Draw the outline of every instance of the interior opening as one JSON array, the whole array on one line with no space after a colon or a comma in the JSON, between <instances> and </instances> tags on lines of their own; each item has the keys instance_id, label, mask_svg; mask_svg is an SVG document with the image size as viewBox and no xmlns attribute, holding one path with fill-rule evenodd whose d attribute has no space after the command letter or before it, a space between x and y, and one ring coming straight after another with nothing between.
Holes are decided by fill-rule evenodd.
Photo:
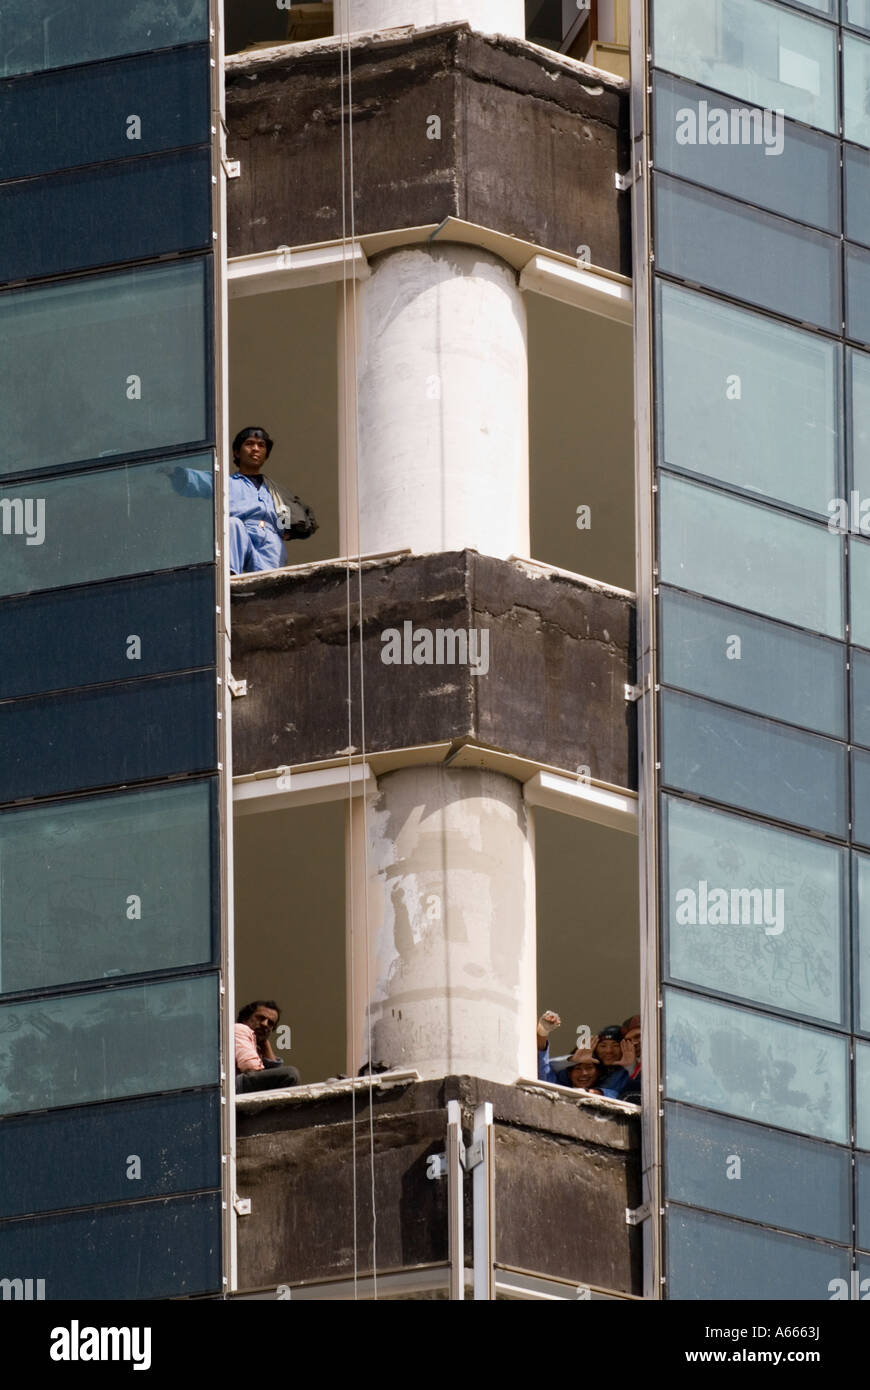
<instances>
[{"instance_id":1,"label":"interior opening","mask_svg":"<svg viewBox=\"0 0 870 1390\"><path fill-rule=\"evenodd\" d=\"M272 1045L280 1060L298 1069L302 1084L317 1083L346 1072L345 883L345 803L331 802L292 809L236 816L234 826L235 918L235 1010L257 999L274 999L281 1008L280 1024L290 1029L290 1048Z\"/></svg>"}]
</instances>

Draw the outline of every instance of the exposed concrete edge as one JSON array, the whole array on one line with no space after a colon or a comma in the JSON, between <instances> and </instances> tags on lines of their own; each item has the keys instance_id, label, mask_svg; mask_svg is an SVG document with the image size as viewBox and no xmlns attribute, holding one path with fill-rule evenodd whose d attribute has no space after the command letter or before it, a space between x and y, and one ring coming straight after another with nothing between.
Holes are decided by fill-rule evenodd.
<instances>
[{"instance_id":1,"label":"exposed concrete edge","mask_svg":"<svg viewBox=\"0 0 870 1390\"><path fill-rule=\"evenodd\" d=\"M280 1108L306 1101L339 1096L355 1092L373 1090L383 1091L421 1081L421 1077L417 1070L405 1070L377 1074L372 1077L350 1078L239 1095L235 1097L236 1105L244 1110L255 1112L269 1108Z\"/></svg>"},{"instance_id":2,"label":"exposed concrete edge","mask_svg":"<svg viewBox=\"0 0 870 1390\"><path fill-rule=\"evenodd\" d=\"M525 39L520 39L514 36L475 30L466 20L424 26L404 25L391 28L352 32L348 35L332 35L300 42L286 41L267 47L226 56L225 65L226 74L242 73L271 66L280 60L334 52L338 55L342 49L372 49L388 47L403 39L435 36L440 33L465 32L530 58L555 71L582 77L618 92L630 93L631 83L626 79Z\"/></svg>"},{"instance_id":3,"label":"exposed concrete edge","mask_svg":"<svg viewBox=\"0 0 870 1390\"><path fill-rule=\"evenodd\" d=\"M559 1084L519 1078L515 1084L521 1090L549 1097L553 1099L559 1098L572 1100L580 1107L608 1111L619 1114L640 1115L641 1106L583 1092L579 1093L577 1089L563 1086Z\"/></svg>"}]
</instances>

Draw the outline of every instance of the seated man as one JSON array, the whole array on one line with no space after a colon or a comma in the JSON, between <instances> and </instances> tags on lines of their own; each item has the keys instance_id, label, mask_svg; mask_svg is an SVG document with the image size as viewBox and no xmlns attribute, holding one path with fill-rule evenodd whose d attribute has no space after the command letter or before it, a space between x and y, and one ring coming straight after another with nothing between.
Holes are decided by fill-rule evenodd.
<instances>
[{"instance_id":1,"label":"seated man","mask_svg":"<svg viewBox=\"0 0 870 1390\"><path fill-rule=\"evenodd\" d=\"M239 1012L234 1030L235 1042L236 1092L241 1093L299 1085L300 1077L296 1068L282 1064L272 1049L269 1035L277 1026L280 1016L280 1009L274 1000L258 1000L244 1006Z\"/></svg>"},{"instance_id":2,"label":"seated man","mask_svg":"<svg viewBox=\"0 0 870 1390\"><path fill-rule=\"evenodd\" d=\"M236 435L232 446L235 469L229 477L230 543L230 573L235 574L249 573L281 567L286 563L285 542L291 539L307 539L318 529L313 512L297 497L283 494L261 470L272 451L273 441L263 427L247 427ZM212 474L199 470L176 467L163 469L170 477L174 490L182 496L213 495Z\"/></svg>"}]
</instances>

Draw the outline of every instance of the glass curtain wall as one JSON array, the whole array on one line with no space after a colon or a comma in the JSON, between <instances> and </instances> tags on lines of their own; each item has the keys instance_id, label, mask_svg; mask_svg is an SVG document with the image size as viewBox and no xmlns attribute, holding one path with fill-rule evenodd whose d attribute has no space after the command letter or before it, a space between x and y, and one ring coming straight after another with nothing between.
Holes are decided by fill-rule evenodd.
<instances>
[{"instance_id":1,"label":"glass curtain wall","mask_svg":"<svg viewBox=\"0 0 870 1390\"><path fill-rule=\"evenodd\" d=\"M646 575L651 714L645 772L656 823L659 992L662 1009L657 1145L662 1175L661 1289L671 1299L831 1299L870 1258L870 584L870 7L854 0L646 0L646 64L634 69L650 167L635 199L649 315L652 489L645 501L653 543Z\"/></svg>"},{"instance_id":2,"label":"glass curtain wall","mask_svg":"<svg viewBox=\"0 0 870 1390\"><path fill-rule=\"evenodd\" d=\"M221 980L219 594L220 491L187 500L174 493L170 477L179 463L213 473L216 444L213 51L210 0L5 0L0 10L0 409L5 426L0 482L0 1199L0 1276L44 1280L46 1299L146 1299L220 1292L222 1275Z\"/></svg>"}]
</instances>

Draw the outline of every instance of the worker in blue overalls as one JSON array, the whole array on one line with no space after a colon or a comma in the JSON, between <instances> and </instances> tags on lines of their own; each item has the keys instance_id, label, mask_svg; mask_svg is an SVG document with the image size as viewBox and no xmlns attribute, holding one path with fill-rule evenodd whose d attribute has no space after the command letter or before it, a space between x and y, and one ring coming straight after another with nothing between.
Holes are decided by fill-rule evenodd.
<instances>
[{"instance_id":1,"label":"worker in blue overalls","mask_svg":"<svg viewBox=\"0 0 870 1390\"><path fill-rule=\"evenodd\" d=\"M230 570L233 575L280 568L286 561L285 540L308 538L318 528L313 512L297 497L283 493L263 473L263 465L273 450L273 441L263 427L247 427L237 434L232 445L235 468L229 479L230 541ZM176 468L169 470L175 492L187 496L211 495L214 486L211 475L200 470Z\"/></svg>"}]
</instances>

